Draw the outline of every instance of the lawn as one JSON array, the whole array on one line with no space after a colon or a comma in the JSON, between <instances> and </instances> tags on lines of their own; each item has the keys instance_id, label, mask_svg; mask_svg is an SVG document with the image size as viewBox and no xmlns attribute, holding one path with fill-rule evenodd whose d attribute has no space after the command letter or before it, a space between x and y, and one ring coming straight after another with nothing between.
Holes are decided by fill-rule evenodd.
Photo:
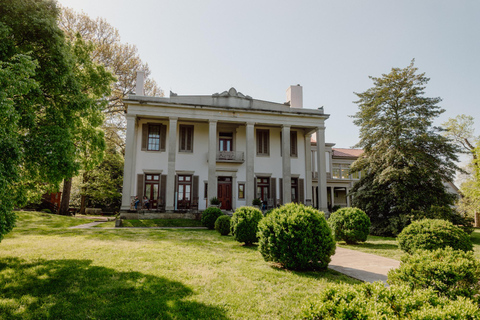
<instances>
[{"instance_id":1,"label":"lawn","mask_svg":"<svg viewBox=\"0 0 480 320\"><path fill-rule=\"evenodd\" d=\"M337 242L337 246L349 249L362 251L363 252L370 253L394 259L399 260L404 253L403 251L399 249L398 244L395 238L373 236L369 236L365 243L361 243L354 245L348 245L344 242ZM480 260L480 229L475 229L471 236L474 248L474 254L476 258Z\"/></svg>"},{"instance_id":2,"label":"lawn","mask_svg":"<svg viewBox=\"0 0 480 320\"><path fill-rule=\"evenodd\" d=\"M91 221L84 221L74 218L38 213L20 212L17 226L0 244L0 282L3 288L0 292L0 319L261 319L288 319L298 317L304 303L330 283L358 283L356 281L333 271L315 272L298 272L286 271L264 261L255 247L245 247L234 241L231 236L220 236L216 231L210 230L101 228L79 229L68 229L68 227Z\"/></svg>"}]
</instances>

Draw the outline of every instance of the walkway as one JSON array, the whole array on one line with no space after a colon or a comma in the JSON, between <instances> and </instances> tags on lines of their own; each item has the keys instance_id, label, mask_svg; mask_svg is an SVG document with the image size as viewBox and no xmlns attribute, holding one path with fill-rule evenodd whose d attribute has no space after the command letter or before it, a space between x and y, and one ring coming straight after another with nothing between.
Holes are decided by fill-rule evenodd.
<instances>
[{"instance_id":1,"label":"walkway","mask_svg":"<svg viewBox=\"0 0 480 320\"><path fill-rule=\"evenodd\" d=\"M97 221L85 224L74 226L73 227L69 227L69 229L84 229L94 227L100 224L107 222L107 220L102 220L104 221Z\"/></svg>"},{"instance_id":2,"label":"walkway","mask_svg":"<svg viewBox=\"0 0 480 320\"><path fill-rule=\"evenodd\" d=\"M399 267L400 261L354 250L337 247L335 255L333 256L329 265L329 268L359 280L366 282L382 281L386 283L388 270Z\"/></svg>"}]
</instances>

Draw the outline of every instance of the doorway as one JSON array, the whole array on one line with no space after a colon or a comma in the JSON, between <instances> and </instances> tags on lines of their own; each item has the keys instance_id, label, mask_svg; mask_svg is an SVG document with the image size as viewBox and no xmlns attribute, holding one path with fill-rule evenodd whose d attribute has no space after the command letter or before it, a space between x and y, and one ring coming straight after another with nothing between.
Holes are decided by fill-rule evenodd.
<instances>
[{"instance_id":1,"label":"doorway","mask_svg":"<svg viewBox=\"0 0 480 320\"><path fill-rule=\"evenodd\" d=\"M220 208L224 210L231 210L232 208L232 178L230 177L218 177L217 184L218 188L217 193L217 197L221 203L221 207Z\"/></svg>"},{"instance_id":2,"label":"doorway","mask_svg":"<svg viewBox=\"0 0 480 320\"><path fill-rule=\"evenodd\" d=\"M156 209L158 204L159 188L159 177L161 177L157 174L146 174L145 177L145 191L144 195L146 196L149 201L149 207L152 209ZM143 199L140 199L142 204L143 206Z\"/></svg>"}]
</instances>

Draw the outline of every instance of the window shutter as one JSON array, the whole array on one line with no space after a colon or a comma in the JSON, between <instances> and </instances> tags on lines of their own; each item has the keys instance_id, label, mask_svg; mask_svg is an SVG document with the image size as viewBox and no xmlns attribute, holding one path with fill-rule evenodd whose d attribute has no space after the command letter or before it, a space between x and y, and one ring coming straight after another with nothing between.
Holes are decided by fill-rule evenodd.
<instances>
[{"instance_id":1,"label":"window shutter","mask_svg":"<svg viewBox=\"0 0 480 320\"><path fill-rule=\"evenodd\" d=\"M305 203L304 194L304 179L298 179L298 185L299 199L299 203L303 204Z\"/></svg>"},{"instance_id":2,"label":"window shutter","mask_svg":"<svg viewBox=\"0 0 480 320\"><path fill-rule=\"evenodd\" d=\"M199 176L193 176L192 196L192 199L198 199L199 189Z\"/></svg>"},{"instance_id":3,"label":"window shutter","mask_svg":"<svg viewBox=\"0 0 480 320\"><path fill-rule=\"evenodd\" d=\"M142 174L137 174L137 194L136 194L140 200L141 201L142 201L144 193L144 175Z\"/></svg>"},{"instance_id":4,"label":"window shutter","mask_svg":"<svg viewBox=\"0 0 480 320\"><path fill-rule=\"evenodd\" d=\"M165 206L166 193L167 175L161 175L160 178L160 202L162 206Z\"/></svg>"},{"instance_id":5,"label":"window shutter","mask_svg":"<svg viewBox=\"0 0 480 320\"><path fill-rule=\"evenodd\" d=\"M186 131L186 150L189 151L193 151L193 126L191 127L187 127L185 131Z\"/></svg>"},{"instance_id":6,"label":"window shutter","mask_svg":"<svg viewBox=\"0 0 480 320\"><path fill-rule=\"evenodd\" d=\"M273 200L273 206L276 207L276 178L270 178L270 198L274 199Z\"/></svg>"},{"instance_id":7,"label":"window shutter","mask_svg":"<svg viewBox=\"0 0 480 320\"><path fill-rule=\"evenodd\" d=\"M283 180L281 177L279 180L279 191L280 195L279 193L280 204L283 205L284 205L283 200Z\"/></svg>"},{"instance_id":8,"label":"window shutter","mask_svg":"<svg viewBox=\"0 0 480 320\"><path fill-rule=\"evenodd\" d=\"M267 131L264 131L264 154L269 154L269 130L265 130Z\"/></svg>"},{"instance_id":9,"label":"window shutter","mask_svg":"<svg viewBox=\"0 0 480 320\"><path fill-rule=\"evenodd\" d=\"M148 124L143 124L142 127L142 140L141 151L145 151L147 150L148 138Z\"/></svg>"},{"instance_id":10,"label":"window shutter","mask_svg":"<svg viewBox=\"0 0 480 320\"><path fill-rule=\"evenodd\" d=\"M257 137L256 138L257 142L257 154L261 154L262 148L262 144L261 135L259 131L257 129Z\"/></svg>"},{"instance_id":11,"label":"window shutter","mask_svg":"<svg viewBox=\"0 0 480 320\"><path fill-rule=\"evenodd\" d=\"M282 156L283 149L282 151L283 148L282 139L282 132L280 132L280 156Z\"/></svg>"},{"instance_id":12,"label":"window shutter","mask_svg":"<svg viewBox=\"0 0 480 320\"><path fill-rule=\"evenodd\" d=\"M174 178L175 179L174 182L174 205L177 200L178 198L177 192L178 194L178 175L175 175Z\"/></svg>"},{"instance_id":13,"label":"window shutter","mask_svg":"<svg viewBox=\"0 0 480 320\"><path fill-rule=\"evenodd\" d=\"M255 194L254 198L260 198L260 197L257 190L257 179L258 178L254 177L254 196ZM246 205L250 205L252 204L248 204Z\"/></svg>"},{"instance_id":14,"label":"window shutter","mask_svg":"<svg viewBox=\"0 0 480 320\"><path fill-rule=\"evenodd\" d=\"M292 131L291 133L290 131L290 155L293 156L297 156L297 135L296 131Z\"/></svg>"},{"instance_id":15,"label":"window shutter","mask_svg":"<svg viewBox=\"0 0 480 320\"><path fill-rule=\"evenodd\" d=\"M166 149L166 125L160 125L160 151L165 151Z\"/></svg>"}]
</instances>

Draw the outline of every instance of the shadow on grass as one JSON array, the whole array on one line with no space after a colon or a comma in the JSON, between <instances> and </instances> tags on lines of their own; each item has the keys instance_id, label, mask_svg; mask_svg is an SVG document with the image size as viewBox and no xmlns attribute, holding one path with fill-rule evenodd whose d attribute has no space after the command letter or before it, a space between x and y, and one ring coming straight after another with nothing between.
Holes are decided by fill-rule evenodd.
<instances>
[{"instance_id":1,"label":"shadow on grass","mask_svg":"<svg viewBox=\"0 0 480 320\"><path fill-rule=\"evenodd\" d=\"M476 245L480 245L480 229L475 229L472 233L471 235L471 239L472 243Z\"/></svg>"},{"instance_id":2,"label":"shadow on grass","mask_svg":"<svg viewBox=\"0 0 480 320\"><path fill-rule=\"evenodd\" d=\"M120 272L104 267L92 266L90 260L44 260L33 262L28 262L15 258L2 258L0 262L0 282L3 287L0 293L0 318L11 319L169 319L227 319L224 310L192 301L187 301L189 296L193 294L192 290L181 283L158 277L147 275L137 272Z\"/></svg>"},{"instance_id":3,"label":"shadow on grass","mask_svg":"<svg viewBox=\"0 0 480 320\"><path fill-rule=\"evenodd\" d=\"M346 244L345 242L341 242L337 244L339 244L344 248L353 248L351 249L359 248L365 248L375 250L395 250L399 249L397 244L393 244L379 243L373 242L369 242L353 244Z\"/></svg>"}]
</instances>

